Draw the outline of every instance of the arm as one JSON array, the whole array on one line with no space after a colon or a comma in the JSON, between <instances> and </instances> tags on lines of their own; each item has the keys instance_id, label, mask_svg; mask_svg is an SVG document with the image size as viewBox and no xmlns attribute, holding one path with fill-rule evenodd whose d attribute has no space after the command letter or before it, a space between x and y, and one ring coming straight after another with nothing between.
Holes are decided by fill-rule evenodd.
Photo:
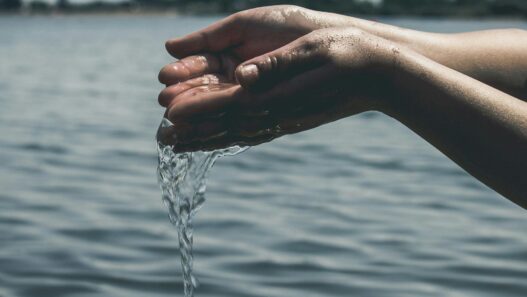
<instances>
[{"instance_id":1,"label":"arm","mask_svg":"<svg viewBox=\"0 0 527 297\"><path fill-rule=\"evenodd\" d=\"M418 31L347 16L331 13L317 11L289 5L278 5L247 10L235 14L200 31L167 43L167 50L176 57L181 58L204 52L223 52L236 57L238 61L243 61L278 48L310 32L325 28L352 27L408 48L439 63L483 82L521 99L527 100L527 31L515 29L493 30L455 34L441 34ZM180 75L179 81L189 77ZM168 80L162 80L165 84Z\"/></svg>"},{"instance_id":2,"label":"arm","mask_svg":"<svg viewBox=\"0 0 527 297\"><path fill-rule=\"evenodd\" d=\"M391 85L392 91L378 95L367 91L369 102L378 101L373 108L392 116L414 131L478 179L522 207L527 208L527 103L446 66L440 64L414 51L392 42L385 42L374 38L369 41L377 45L385 44L384 51L378 49L366 48L375 58L367 68L380 67L380 72L389 72L388 77L374 74L361 83L367 85L369 80L378 83L383 79ZM495 67L505 68L500 63L508 65L519 72L521 67L514 68L512 62L516 59L521 60L527 52L516 52L519 43L510 36L503 40L499 46L504 56L488 62L483 56L479 56L481 65L496 63ZM273 66L267 66L264 58L258 57L241 65L253 64L255 60L259 71L256 80L266 80L266 77L279 76L281 70L272 70ZM249 84L256 84L254 75L244 75L239 70L237 74L238 80L245 88L252 88ZM467 34L468 43L481 41L481 35L495 35L488 32ZM351 47L346 59L336 59L337 63L346 64L357 58ZM474 49L474 64L479 60L476 51L485 56L485 48ZM496 77L500 78L500 73L511 79L517 78L513 71L507 73L498 71ZM348 84L353 85L359 78L353 76L353 71L348 73ZM323 35L331 35L330 40L339 38L338 32L328 31ZM458 67L473 67L468 63L458 62ZM367 44L368 37L362 37L359 42ZM480 75L486 73L474 66ZM505 53L507 48L512 48L511 53ZM278 59L276 69L281 67ZM368 70L362 73L367 77ZM487 42L486 47L493 46ZM522 70L527 71L526 64ZM358 101L355 97L351 101Z\"/></svg>"},{"instance_id":3,"label":"arm","mask_svg":"<svg viewBox=\"0 0 527 297\"><path fill-rule=\"evenodd\" d=\"M357 18L328 13L321 13L321 19L331 20L332 24L325 22L322 26L352 26L407 47L434 61L479 80L523 100L527 100L527 31L518 29L489 30L454 34L443 34L418 31L384 24Z\"/></svg>"},{"instance_id":4,"label":"arm","mask_svg":"<svg viewBox=\"0 0 527 297\"><path fill-rule=\"evenodd\" d=\"M436 147L476 177L517 204L527 208L527 190L525 169L527 161L527 103L504 93L460 72L484 73L478 66L492 64L501 69L499 56L494 60L468 53L466 58L460 58L468 49L461 48L452 52L452 59L443 58L446 66L436 62L439 57L421 55L418 45L414 49L404 44L404 38L397 41L379 37L381 31L386 33L390 27L375 25L384 28L375 35L352 27L335 27L313 31L290 42L286 39L269 44L262 55L265 38L252 38L257 34L239 35L245 42L239 47L227 47L228 51L245 62L223 70L218 66L226 63L213 63L214 58L198 58L209 62L195 63L196 57L184 58L177 67L169 66L161 70L160 79L169 86L160 94L159 102L167 108L167 116L177 125L170 133L180 137L166 140L181 150L208 150L236 144L255 145L283 135L300 132L341 118L372 109L378 110L396 118ZM211 52L222 51L226 48L211 49L212 40L225 41L223 31L245 24L243 20L234 22L221 23L183 38L168 42L167 49L178 58L202 51ZM510 47L515 48L506 58L511 67L521 72L512 61L521 66L524 59L518 41L509 36ZM427 43L415 35L432 36L427 33L419 33L391 27L395 32L414 35L414 45ZM217 77L211 79L199 76L205 73L218 73L231 74L232 69L236 69L236 79ZM491 32L468 33L467 38L473 42L490 38ZM455 40L464 35L442 35L429 40ZM517 78L505 69L496 76L506 82L508 77ZM488 43L475 51L487 54L492 45ZM441 47L431 46L429 53L436 55L442 54ZM263 34L266 26L243 27L258 30ZM324 23L312 18L305 18L324 28ZM464 64L465 70L448 68L448 62L459 68ZM508 48L503 39L500 50ZM205 45L198 48L185 45ZM473 63L462 64L469 58ZM507 85L514 89L514 83Z\"/></svg>"},{"instance_id":5,"label":"arm","mask_svg":"<svg viewBox=\"0 0 527 297\"><path fill-rule=\"evenodd\" d=\"M509 199L522 207L527 209L527 103L493 88L456 71L441 65L416 53L402 51L399 60L401 68L396 70L399 74L394 82L400 91L396 97L390 99L384 112L394 117L425 139L474 176Z\"/></svg>"}]
</instances>

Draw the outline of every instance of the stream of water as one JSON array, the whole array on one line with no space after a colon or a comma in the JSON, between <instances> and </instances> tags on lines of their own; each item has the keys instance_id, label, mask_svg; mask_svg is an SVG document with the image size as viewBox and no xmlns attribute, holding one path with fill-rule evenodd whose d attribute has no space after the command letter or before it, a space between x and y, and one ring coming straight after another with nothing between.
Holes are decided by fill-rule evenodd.
<instances>
[{"instance_id":1,"label":"stream of water","mask_svg":"<svg viewBox=\"0 0 527 297\"><path fill-rule=\"evenodd\" d=\"M193 226L192 221L193 217L205 201L206 181L209 170L213 165L217 158L226 155L235 155L246 149L238 146L225 149L206 152L201 151L195 152L191 152L175 153L172 145L164 145L159 139L157 140L159 161L158 166L158 179L162 192L162 198L165 205L167 206L171 223L176 227L178 234L185 296L190 297L194 296L194 289L198 286L198 282L193 273ZM173 125L170 121L164 118L161 123L159 129L164 129Z\"/></svg>"}]
</instances>

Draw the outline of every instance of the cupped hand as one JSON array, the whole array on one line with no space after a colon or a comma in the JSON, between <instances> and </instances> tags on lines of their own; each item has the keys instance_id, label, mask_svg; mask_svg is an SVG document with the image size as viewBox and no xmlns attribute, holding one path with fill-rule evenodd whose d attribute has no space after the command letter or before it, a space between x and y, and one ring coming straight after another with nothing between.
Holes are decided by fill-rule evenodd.
<instances>
[{"instance_id":1,"label":"cupped hand","mask_svg":"<svg viewBox=\"0 0 527 297\"><path fill-rule=\"evenodd\" d=\"M235 77L219 74L206 74L166 88L160 95L159 100L167 109L166 115L175 125L165 133L164 141L174 145L177 151L209 150L226 147L234 144L253 145L268 141L283 135L300 132L348 116L368 110L381 110L389 96L395 93L392 80L401 50L391 42L353 28L332 28L313 31L279 48L247 60L237 67Z\"/></svg>"}]
</instances>

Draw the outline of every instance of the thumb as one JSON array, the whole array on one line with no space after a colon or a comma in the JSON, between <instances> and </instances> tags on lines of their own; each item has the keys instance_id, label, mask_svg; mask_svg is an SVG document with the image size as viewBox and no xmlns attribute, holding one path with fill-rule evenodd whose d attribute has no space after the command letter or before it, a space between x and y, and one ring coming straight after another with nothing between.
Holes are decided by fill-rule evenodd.
<instances>
[{"instance_id":1,"label":"thumb","mask_svg":"<svg viewBox=\"0 0 527 297\"><path fill-rule=\"evenodd\" d=\"M307 45L303 39L299 39L285 46L266 54L251 59L238 66L235 72L237 80L243 88L260 91L267 90L280 83L308 70L312 69L319 65L322 59L317 46Z\"/></svg>"}]
</instances>

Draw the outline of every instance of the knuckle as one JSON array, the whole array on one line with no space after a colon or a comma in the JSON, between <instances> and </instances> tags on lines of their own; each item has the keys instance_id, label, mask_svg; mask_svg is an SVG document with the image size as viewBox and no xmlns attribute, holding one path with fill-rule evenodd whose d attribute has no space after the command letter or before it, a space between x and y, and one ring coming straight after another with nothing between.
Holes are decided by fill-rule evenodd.
<instances>
[{"instance_id":1,"label":"knuckle","mask_svg":"<svg viewBox=\"0 0 527 297\"><path fill-rule=\"evenodd\" d=\"M199 34L201 39L203 42L203 48L206 48L204 49L209 50L211 46L210 37L208 32L206 31L201 31Z\"/></svg>"},{"instance_id":2,"label":"knuckle","mask_svg":"<svg viewBox=\"0 0 527 297\"><path fill-rule=\"evenodd\" d=\"M346 28L345 29L345 33L350 36L353 37L357 37L362 35L366 32L361 29L356 27L348 27Z\"/></svg>"},{"instance_id":3,"label":"knuckle","mask_svg":"<svg viewBox=\"0 0 527 297\"><path fill-rule=\"evenodd\" d=\"M304 53L309 54L320 52L324 45L326 43L323 35L319 33L315 32L307 35L302 38L300 48Z\"/></svg>"},{"instance_id":4,"label":"knuckle","mask_svg":"<svg viewBox=\"0 0 527 297\"><path fill-rule=\"evenodd\" d=\"M241 11L233 14L227 17L225 24L231 31L235 31L239 29L244 27L247 22L247 21L251 19L251 17L248 11Z\"/></svg>"},{"instance_id":5,"label":"knuckle","mask_svg":"<svg viewBox=\"0 0 527 297\"><path fill-rule=\"evenodd\" d=\"M289 9L296 11L299 11L304 10L306 9L302 7L297 5L287 5L286 8Z\"/></svg>"},{"instance_id":6,"label":"knuckle","mask_svg":"<svg viewBox=\"0 0 527 297\"><path fill-rule=\"evenodd\" d=\"M275 55L271 55L273 56L268 56L266 59L266 64L267 62L268 66L271 70L276 69L277 69L281 66L280 59Z\"/></svg>"},{"instance_id":7,"label":"knuckle","mask_svg":"<svg viewBox=\"0 0 527 297\"><path fill-rule=\"evenodd\" d=\"M279 58L275 55L270 55L263 57L263 59L256 64L258 64L258 68L264 71L269 71L276 70L279 66Z\"/></svg>"},{"instance_id":8,"label":"knuckle","mask_svg":"<svg viewBox=\"0 0 527 297\"><path fill-rule=\"evenodd\" d=\"M245 11L241 11L233 14L228 17L228 21L232 24L238 24L245 18L246 14L246 12Z\"/></svg>"},{"instance_id":9,"label":"knuckle","mask_svg":"<svg viewBox=\"0 0 527 297\"><path fill-rule=\"evenodd\" d=\"M306 36L304 40L302 41L301 45L298 49L299 54L305 57L310 57L314 58L318 60L322 60L328 58L329 54L329 48L327 40L319 34L312 34Z\"/></svg>"},{"instance_id":10,"label":"knuckle","mask_svg":"<svg viewBox=\"0 0 527 297\"><path fill-rule=\"evenodd\" d=\"M311 54L317 52L320 48L320 44L319 40L312 38L307 38L302 44L300 48L301 52L305 54Z\"/></svg>"},{"instance_id":11,"label":"knuckle","mask_svg":"<svg viewBox=\"0 0 527 297\"><path fill-rule=\"evenodd\" d=\"M303 43L301 43L304 48L313 48L317 46L320 42L321 41L320 34L319 34L316 32L312 32L302 37L301 42Z\"/></svg>"}]
</instances>

